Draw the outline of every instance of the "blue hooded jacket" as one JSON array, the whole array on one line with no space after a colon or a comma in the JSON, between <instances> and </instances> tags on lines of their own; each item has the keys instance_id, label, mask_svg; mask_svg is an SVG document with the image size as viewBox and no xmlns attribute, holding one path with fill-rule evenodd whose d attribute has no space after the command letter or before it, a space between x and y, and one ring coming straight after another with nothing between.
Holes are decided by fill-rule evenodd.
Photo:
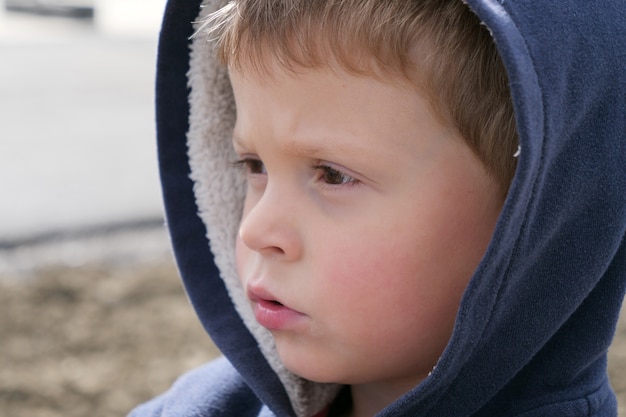
<instances>
[{"instance_id":1,"label":"blue hooded jacket","mask_svg":"<svg viewBox=\"0 0 626 417\"><path fill-rule=\"evenodd\" d=\"M617 416L617 404L607 376L607 351L612 339L626 284L626 3L622 0L593 1L587 0L466 0L492 34L508 73L521 147L516 173L487 251L464 293L451 339L431 376L381 412L379 416L515 416L532 417ZM310 417L334 399L341 387L311 383L288 373L277 358L269 334L253 322L233 269L233 246L245 188L239 176L231 175L231 135L235 117L231 87L226 72L217 62L205 38L192 38L194 23L220 6L222 1L169 0L160 39L157 80L157 118L160 169L166 213L174 251L185 287L201 322L225 356L182 377L169 391L131 412L132 417L294 416Z\"/></svg>"}]
</instances>

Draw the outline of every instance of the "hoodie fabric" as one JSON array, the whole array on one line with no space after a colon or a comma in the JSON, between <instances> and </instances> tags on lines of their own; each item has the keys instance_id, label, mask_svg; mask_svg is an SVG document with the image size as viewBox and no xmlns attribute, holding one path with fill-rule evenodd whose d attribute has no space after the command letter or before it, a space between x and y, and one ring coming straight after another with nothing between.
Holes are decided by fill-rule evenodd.
<instances>
[{"instance_id":1,"label":"hoodie fabric","mask_svg":"<svg viewBox=\"0 0 626 417\"><path fill-rule=\"evenodd\" d=\"M508 73L520 140L520 152L516 173L491 241L464 294L451 338L431 376L381 412L379 416L552 416L617 416L616 399L607 379L607 354L625 292L626 270L626 4L621 0L598 2L585 0L537 1L466 0L492 34ZM339 393L340 386L310 383L290 374L279 361L270 334L256 323L235 273L234 245L245 189L241 176L235 174L228 162L235 159L230 141L236 114L228 75L216 61L206 37L190 38L202 17L221 7L222 1L170 0L166 9L160 41L157 81L157 112L159 157L166 215L176 258L187 293L198 316L224 357L182 377L168 392L134 410L132 417L271 416L310 417L326 407Z\"/></svg>"}]
</instances>

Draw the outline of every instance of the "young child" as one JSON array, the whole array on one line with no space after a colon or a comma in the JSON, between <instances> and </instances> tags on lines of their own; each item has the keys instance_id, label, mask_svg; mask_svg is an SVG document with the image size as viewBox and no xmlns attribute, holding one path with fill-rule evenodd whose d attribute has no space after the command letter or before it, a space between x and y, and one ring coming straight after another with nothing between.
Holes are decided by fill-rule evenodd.
<instances>
[{"instance_id":1,"label":"young child","mask_svg":"<svg viewBox=\"0 0 626 417\"><path fill-rule=\"evenodd\" d=\"M136 409L131 416L615 416L618 408L606 374L606 352L614 332L626 280L626 86L623 68L626 46L622 28L626 7L616 1L599 7L581 0L564 8L545 0L531 5L485 0L267 0L206 1L199 15L196 1L169 2L161 39L157 87L160 166L169 228L183 281L200 319L225 356L184 376L166 394ZM187 59L186 39L195 32Z\"/></svg>"}]
</instances>

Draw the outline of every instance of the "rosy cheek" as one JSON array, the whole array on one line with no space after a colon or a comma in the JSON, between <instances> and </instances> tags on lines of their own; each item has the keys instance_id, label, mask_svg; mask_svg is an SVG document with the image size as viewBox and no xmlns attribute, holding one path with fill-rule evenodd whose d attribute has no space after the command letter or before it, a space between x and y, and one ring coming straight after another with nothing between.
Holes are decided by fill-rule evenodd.
<instances>
[{"instance_id":1,"label":"rosy cheek","mask_svg":"<svg viewBox=\"0 0 626 417\"><path fill-rule=\"evenodd\" d=\"M362 249L353 241L351 246L347 246L345 250L328 251L324 256L324 267L317 275L324 283L321 290L328 293L333 301L338 303L347 302L353 302L364 304L364 298L373 298L386 288L390 270L389 260L384 252L375 245L369 245Z\"/></svg>"}]
</instances>

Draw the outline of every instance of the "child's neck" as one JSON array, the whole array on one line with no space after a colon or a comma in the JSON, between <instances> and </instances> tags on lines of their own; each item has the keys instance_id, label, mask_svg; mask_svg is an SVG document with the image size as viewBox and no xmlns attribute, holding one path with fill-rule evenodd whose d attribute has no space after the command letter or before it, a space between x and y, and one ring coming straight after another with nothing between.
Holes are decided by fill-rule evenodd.
<instances>
[{"instance_id":1,"label":"child's neck","mask_svg":"<svg viewBox=\"0 0 626 417\"><path fill-rule=\"evenodd\" d=\"M349 414L349 417L372 417L397 398L395 396L391 397L385 392L378 389L378 384L367 384L365 385L357 385L351 386L352 407Z\"/></svg>"},{"instance_id":2,"label":"child's neck","mask_svg":"<svg viewBox=\"0 0 626 417\"><path fill-rule=\"evenodd\" d=\"M351 404L350 412L344 415L351 417L372 417L410 390L419 382L412 379L398 383L379 382L364 384L354 385L350 386Z\"/></svg>"}]
</instances>

